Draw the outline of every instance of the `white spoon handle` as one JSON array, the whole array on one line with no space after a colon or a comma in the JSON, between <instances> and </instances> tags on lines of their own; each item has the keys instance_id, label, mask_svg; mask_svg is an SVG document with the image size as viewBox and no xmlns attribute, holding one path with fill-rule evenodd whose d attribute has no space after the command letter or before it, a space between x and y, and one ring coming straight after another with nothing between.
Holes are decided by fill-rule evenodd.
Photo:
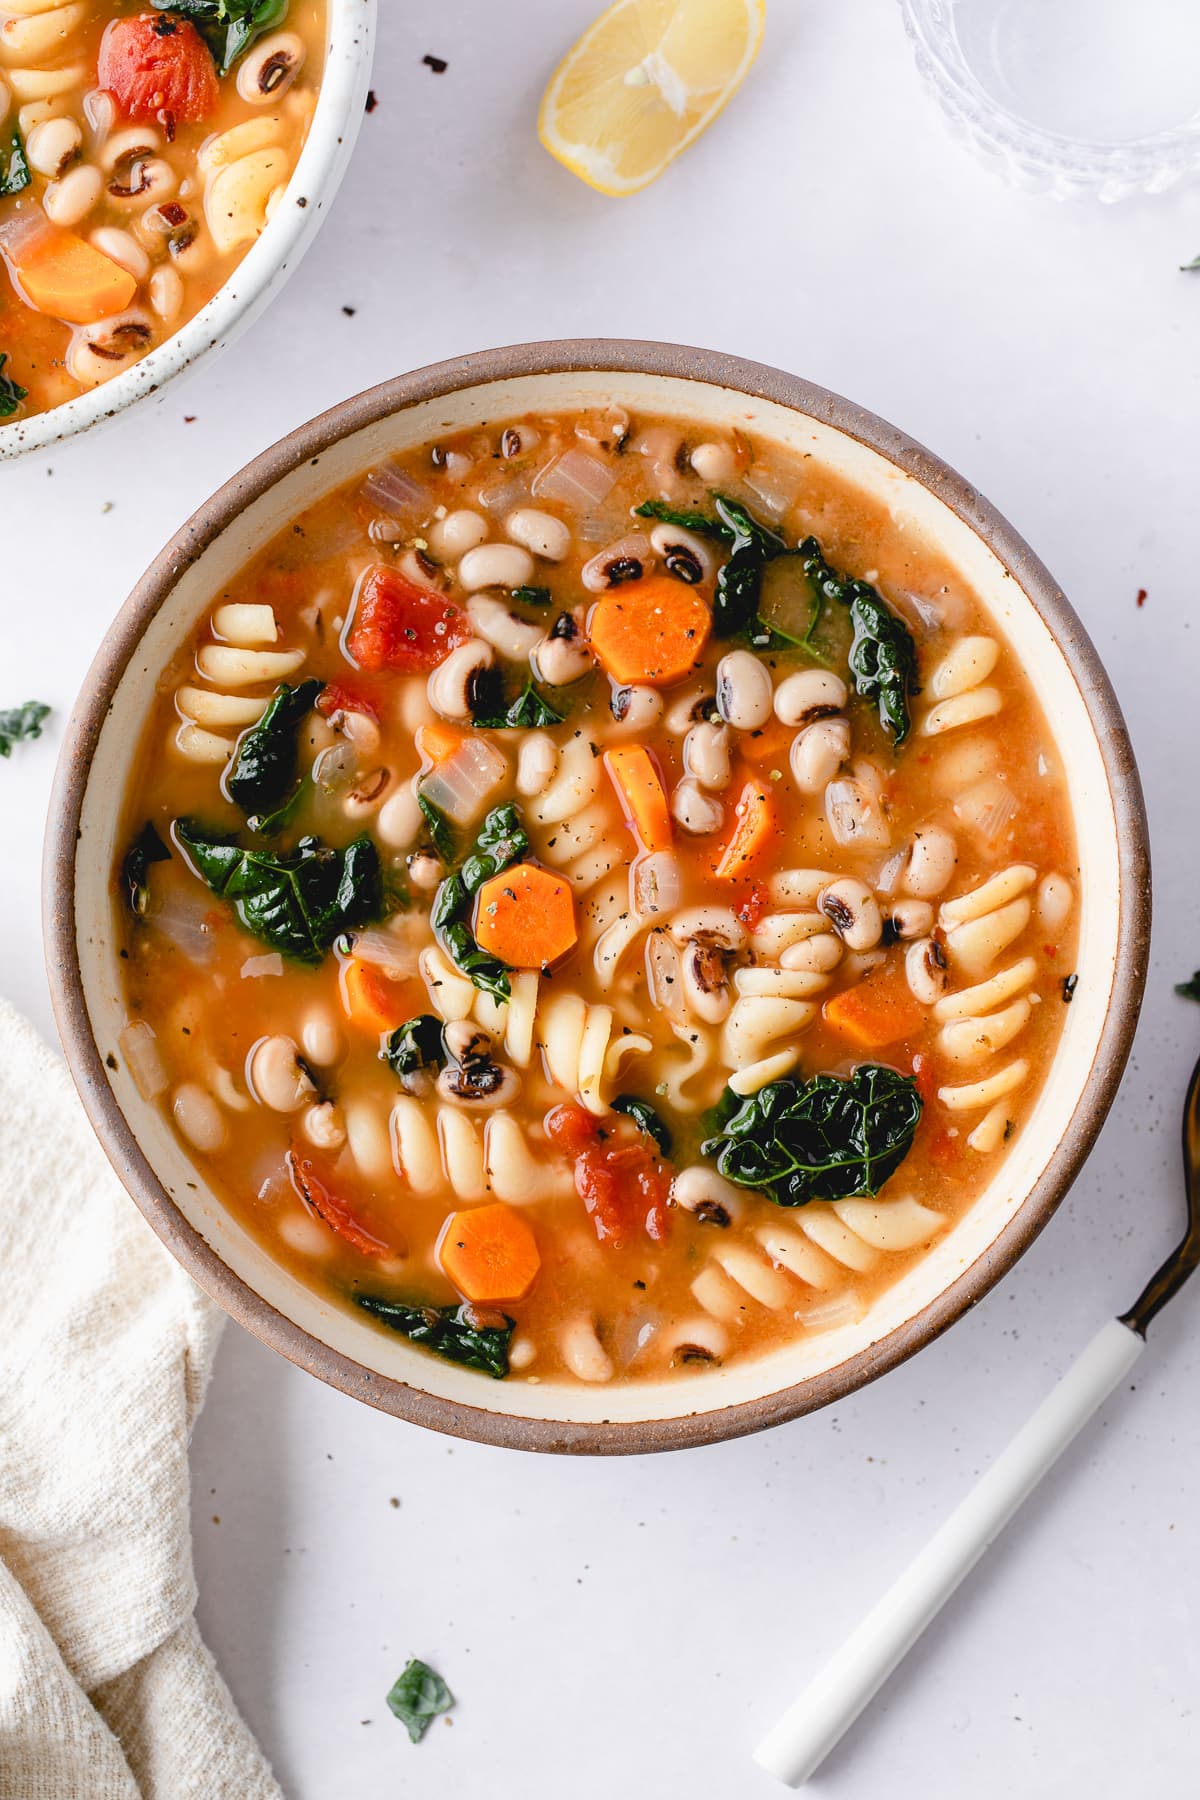
<instances>
[{"instance_id":1,"label":"white spoon handle","mask_svg":"<svg viewBox=\"0 0 1200 1800\"><path fill-rule=\"evenodd\" d=\"M758 1746L754 1760L793 1788L808 1780L1045 1473L1137 1360L1146 1340L1114 1318L1099 1331L1068 1372L924 1548Z\"/></svg>"}]
</instances>

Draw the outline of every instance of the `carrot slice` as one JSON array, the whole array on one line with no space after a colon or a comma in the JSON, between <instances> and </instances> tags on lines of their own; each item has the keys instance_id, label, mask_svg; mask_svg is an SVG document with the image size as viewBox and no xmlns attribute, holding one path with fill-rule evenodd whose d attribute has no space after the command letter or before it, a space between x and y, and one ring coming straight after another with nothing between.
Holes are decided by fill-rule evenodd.
<instances>
[{"instance_id":1,"label":"carrot slice","mask_svg":"<svg viewBox=\"0 0 1200 1800\"><path fill-rule=\"evenodd\" d=\"M351 1023L370 1034L378 1035L403 1023L420 1005L420 995L414 1008L411 984L394 982L378 966L353 957L343 965L340 977L340 991L343 1010Z\"/></svg>"},{"instance_id":2,"label":"carrot slice","mask_svg":"<svg viewBox=\"0 0 1200 1800\"><path fill-rule=\"evenodd\" d=\"M671 815L662 781L650 752L642 745L631 745L606 752L603 758L606 768L616 787L627 817L645 850L651 852L669 848L673 838Z\"/></svg>"},{"instance_id":3,"label":"carrot slice","mask_svg":"<svg viewBox=\"0 0 1200 1800\"><path fill-rule=\"evenodd\" d=\"M453 1213L446 1223L437 1251L444 1273L469 1302L486 1303L521 1300L532 1285L540 1269L540 1256L531 1226L511 1207L501 1201Z\"/></svg>"},{"instance_id":4,"label":"carrot slice","mask_svg":"<svg viewBox=\"0 0 1200 1800\"><path fill-rule=\"evenodd\" d=\"M711 608L705 596L689 585L669 577L653 576L634 582L622 584L603 595L593 609L589 623L591 647L610 676L620 682L667 686L682 680L697 665L711 631Z\"/></svg>"},{"instance_id":5,"label":"carrot slice","mask_svg":"<svg viewBox=\"0 0 1200 1800\"><path fill-rule=\"evenodd\" d=\"M870 973L859 983L838 993L825 1003L822 1016L829 1027L861 1050L875 1050L911 1036L923 1025L926 1015L925 1008L912 996L906 981L902 964L893 963Z\"/></svg>"},{"instance_id":6,"label":"carrot slice","mask_svg":"<svg viewBox=\"0 0 1200 1800\"><path fill-rule=\"evenodd\" d=\"M91 324L121 312L132 302L138 286L134 276L74 233L42 221L26 226L23 220L0 237L0 245L13 271L20 291L32 308L71 324Z\"/></svg>"},{"instance_id":7,"label":"carrot slice","mask_svg":"<svg viewBox=\"0 0 1200 1800\"><path fill-rule=\"evenodd\" d=\"M534 864L520 862L485 882L479 890L474 930L479 947L513 968L538 969L557 960L573 947L577 939L574 899L568 880Z\"/></svg>"},{"instance_id":8,"label":"carrot slice","mask_svg":"<svg viewBox=\"0 0 1200 1800\"><path fill-rule=\"evenodd\" d=\"M465 734L451 726L440 721L431 721L419 727L415 736L415 744L420 755L436 767L451 757L463 741Z\"/></svg>"},{"instance_id":9,"label":"carrot slice","mask_svg":"<svg viewBox=\"0 0 1200 1800\"><path fill-rule=\"evenodd\" d=\"M720 850L713 867L713 874L720 880L738 880L748 875L767 850L778 831L774 804L769 789L755 781L749 781L744 787L735 808L735 820L732 832Z\"/></svg>"}]
</instances>

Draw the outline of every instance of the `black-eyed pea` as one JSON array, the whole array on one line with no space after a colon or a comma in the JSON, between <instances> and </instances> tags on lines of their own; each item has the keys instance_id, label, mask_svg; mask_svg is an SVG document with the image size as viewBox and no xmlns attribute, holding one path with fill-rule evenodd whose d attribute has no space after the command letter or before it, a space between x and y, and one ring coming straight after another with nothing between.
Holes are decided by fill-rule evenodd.
<instances>
[{"instance_id":1,"label":"black-eyed pea","mask_svg":"<svg viewBox=\"0 0 1200 1800\"><path fill-rule=\"evenodd\" d=\"M250 104L269 105L289 88L304 65L306 52L303 40L294 32L280 31L261 39L243 58L239 66L236 83L239 96Z\"/></svg>"},{"instance_id":2,"label":"black-eyed pea","mask_svg":"<svg viewBox=\"0 0 1200 1800\"><path fill-rule=\"evenodd\" d=\"M937 941L926 936L910 943L905 954L905 973L908 986L914 998L922 1005L933 1006L945 993L950 982L946 956Z\"/></svg>"},{"instance_id":3,"label":"black-eyed pea","mask_svg":"<svg viewBox=\"0 0 1200 1800\"><path fill-rule=\"evenodd\" d=\"M942 893L952 878L957 862L957 848L954 836L942 827L928 825L914 832L906 864L900 879L900 886L907 895L924 899L931 899Z\"/></svg>"},{"instance_id":4,"label":"black-eyed pea","mask_svg":"<svg viewBox=\"0 0 1200 1800\"><path fill-rule=\"evenodd\" d=\"M485 541L489 528L486 520L478 513L469 509L455 509L430 526L427 536L430 553L439 563L456 562L468 552Z\"/></svg>"},{"instance_id":5,"label":"black-eyed pea","mask_svg":"<svg viewBox=\"0 0 1200 1800\"><path fill-rule=\"evenodd\" d=\"M83 386L98 386L145 353L154 341L154 325L149 315L136 309L77 329L74 334L65 359L68 372Z\"/></svg>"},{"instance_id":6,"label":"black-eyed pea","mask_svg":"<svg viewBox=\"0 0 1200 1800\"><path fill-rule=\"evenodd\" d=\"M889 921L897 939L908 941L925 936L932 930L934 922L934 909L928 901L917 899L901 899L890 908Z\"/></svg>"},{"instance_id":7,"label":"black-eyed pea","mask_svg":"<svg viewBox=\"0 0 1200 1800\"><path fill-rule=\"evenodd\" d=\"M823 913L848 949L855 951L869 951L879 944L883 930L882 914L874 895L864 882L852 877L843 877L826 886L817 897L817 909Z\"/></svg>"},{"instance_id":8,"label":"black-eyed pea","mask_svg":"<svg viewBox=\"0 0 1200 1800\"><path fill-rule=\"evenodd\" d=\"M851 736L849 721L840 717L819 720L798 732L791 745L789 757L793 780L799 792L806 794L821 793L833 779L849 755Z\"/></svg>"},{"instance_id":9,"label":"black-eyed pea","mask_svg":"<svg viewBox=\"0 0 1200 1800\"><path fill-rule=\"evenodd\" d=\"M721 718L737 730L753 730L761 728L772 715L773 687L770 672L762 661L750 651L736 649L722 657L716 669L716 708Z\"/></svg>"},{"instance_id":10,"label":"black-eyed pea","mask_svg":"<svg viewBox=\"0 0 1200 1800\"><path fill-rule=\"evenodd\" d=\"M774 710L777 718L786 726L805 727L818 720L832 717L844 711L848 696L846 685L837 675L825 670L813 668L796 671L784 678L774 693Z\"/></svg>"},{"instance_id":11,"label":"black-eyed pea","mask_svg":"<svg viewBox=\"0 0 1200 1800\"><path fill-rule=\"evenodd\" d=\"M723 805L706 793L694 779L687 777L678 783L674 790L671 801L672 815L684 831L692 835L708 835L720 830L725 814Z\"/></svg>"},{"instance_id":12,"label":"black-eyed pea","mask_svg":"<svg viewBox=\"0 0 1200 1800\"><path fill-rule=\"evenodd\" d=\"M691 451L690 462L692 469L701 480L711 486L722 486L730 482L736 477L738 470L737 456L731 445L713 441L700 444Z\"/></svg>"},{"instance_id":13,"label":"black-eyed pea","mask_svg":"<svg viewBox=\"0 0 1200 1800\"><path fill-rule=\"evenodd\" d=\"M728 786L731 778L730 735L727 725L702 720L692 727L685 738L682 753L685 772L699 782L701 786L713 792L721 792Z\"/></svg>"},{"instance_id":14,"label":"black-eyed pea","mask_svg":"<svg viewBox=\"0 0 1200 1800\"><path fill-rule=\"evenodd\" d=\"M456 648L429 676L426 690L429 703L442 717L458 721L469 721L473 716L473 701L475 686L483 671L491 667L494 661L494 653L491 646L480 639L473 639Z\"/></svg>"},{"instance_id":15,"label":"black-eyed pea","mask_svg":"<svg viewBox=\"0 0 1200 1800\"><path fill-rule=\"evenodd\" d=\"M460 582L469 592L492 587L513 589L531 582L534 570L533 558L527 549L515 544L481 544L466 553L459 562L457 573Z\"/></svg>"},{"instance_id":16,"label":"black-eyed pea","mask_svg":"<svg viewBox=\"0 0 1200 1800\"><path fill-rule=\"evenodd\" d=\"M401 781L385 799L376 817L375 832L382 843L389 849L403 849L411 845L423 828L424 820L411 781Z\"/></svg>"},{"instance_id":17,"label":"black-eyed pea","mask_svg":"<svg viewBox=\"0 0 1200 1800\"><path fill-rule=\"evenodd\" d=\"M635 736L651 729L663 718L665 704L661 691L645 685L633 685L614 689L610 699L610 712L621 730Z\"/></svg>"}]
</instances>

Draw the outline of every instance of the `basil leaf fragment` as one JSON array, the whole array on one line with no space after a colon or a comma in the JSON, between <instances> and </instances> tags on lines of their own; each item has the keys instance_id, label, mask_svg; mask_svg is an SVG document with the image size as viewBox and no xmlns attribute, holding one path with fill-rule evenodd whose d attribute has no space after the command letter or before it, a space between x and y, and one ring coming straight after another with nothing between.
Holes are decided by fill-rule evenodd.
<instances>
[{"instance_id":1,"label":"basil leaf fragment","mask_svg":"<svg viewBox=\"0 0 1200 1800\"><path fill-rule=\"evenodd\" d=\"M204 39L212 55L219 74L224 76L260 35L281 23L288 10L288 0L151 0L156 9L190 20Z\"/></svg>"},{"instance_id":2,"label":"basil leaf fragment","mask_svg":"<svg viewBox=\"0 0 1200 1800\"><path fill-rule=\"evenodd\" d=\"M452 826L439 808L418 790L417 803L428 830L431 844L444 863L453 862L455 852L455 840Z\"/></svg>"},{"instance_id":3,"label":"basil leaf fragment","mask_svg":"<svg viewBox=\"0 0 1200 1800\"><path fill-rule=\"evenodd\" d=\"M411 1742L418 1743L434 1718L449 1711L455 1705L455 1699L445 1682L430 1666L418 1659L411 1659L387 1695L387 1704L390 1710L406 1727Z\"/></svg>"},{"instance_id":4,"label":"basil leaf fragment","mask_svg":"<svg viewBox=\"0 0 1200 1800\"><path fill-rule=\"evenodd\" d=\"M859 696L877 701L880 720L898 748L908 736L912 726L907 697L917 691L917 666L915 646L911 634L868 582L839 574L826 562L817 538L809 536L796 550L805 572L821 601L836 601L848 607L854 636L849 654L849 664Z\"/></svg>"},{"instance_id":5,"label":"basil leaf fragment","mask_svg":"<svg viewBox=\"0 0 1200 1800\"><path fill-rule=\"evenodd\" d=\"M243 733L224 783L228 795L247 815L250 829L258 834L279 828L285 821L296 780L299 730L304 720L315 705L324 684L312 678L293 688L281 683L257 723Z\"/></svg>"},{"instance_id":6,"label":"basil leaf fragment","mask_svg":"<svg viewBox=\"0 0 1200 1800\"><path fill-rule=\"evenodd\" d=\"M13 416L22 402L27 396L27 391L10 377L4 375L3 370L8 354L0 351L0 419Z\"/></svg>"},{"instance_id":7,"label":"basil leaf fragment","mask_svg":"<svg viewBox=\"0 0 1200 1800\"><path fill-rule=\"evenodd\" d=\"M819 1074L806 1083L790 1078L771 1083L746 1100L728 1117L720 1133L702 1144L702 1154L714 1158L721 1174L738 1185L758 1189L780 1206L800 1206L817 1199L832 1200L876 1195L909 1153L923 1110L914 1080L887 1066L863 1064L848 1078Z\"/></svg>"},{"instance_id":8,"label":"basil leaf fragment","mask_svg":"<svg viewBox=\"0 0 1200 1800\"><path fill-rule=\"evenodd\" d=\"M378 853L371 839L364 835L342 850L329 847L312 836L302 839L294 851L281 854L241 847L236 841L189 820L176 820L173 831L193 866L212 891L231 903L242 926L265 945L302 963L317 965L340 932L377 918L382 906L382 886Z\"/></svg>"},{"instance_id":9,"label":"basil leaf fragment","mask_svg":"<svg viewBox=\"0 0 1200 1800\"><path fill-rule=\"evenodd\" d=\"M461 869L448 875L436 889L430 923L456 966L471 978L474 985L498 1000L508 1001L510 994L508 966L479 948L467 919L474 896L487 880L523 858L530 845L516 806L509 802L488 812L471 853L463 863Z\"/></svg>"},{"instance_id":10,"label":"basil leaf fragment","mask_svg":"<svg viewBox=\"0 0 1200 1800\"><path fill-rule=\"evenodd\" d=\"M544 586L534 586L524 585L510 590L511 598L515 604L524 604L540 607L550 605L552 598L551 588Z\"/></svg>"},{"instance_id":11,"label":"basil leaf fragment","mask_svg":"<svg viewBox=\"0 0 1200 1800\"><path fill-rule=\"evenodd\" d=\"M529 729L550 727L564 722L565 714L557 711L535 685L531 677L527 677L524 687L515 700L508 702L504 692L503 677L497 669L483 671L490 680L484 682L482 706L472 717L472 724L479 729Z\"/></svg>"},{"instance_id":12,"label":"basil leaf fragment","mask_svg":"<svg viewBox=\"0 0 1200 1800\"><path fill-rule=\"evenodd\" d=\"M0 711L0 756L8 757L14 745L20 742L31 741L40 737L42 724L52 711L49 705L36 701L28 701L15 708Z\"/></svg>"},{"instance_id":13,"label":"basil leaf fragment","mask_svg":"<svg viewBox=\"0 0 1200 1800\"><path fill-rule=\"evenodd\" d=\"M355 1303L377 1320L446 1360L486 1373L499 1380L509 1373L508 1352L516 1322L505 1314L503 1326L480 1326L474 1323L472 1310L467 1304L454 1309L406 1304L375 1295L356 1293Z\"/></svg>"},{"instance_id":14,"label":"basil leaf fragment","mask_svg":"<svg viewBox=\"0 0 1200 1800\"><path fill-rule=\"evenodd\" d=\"M6 143L0 139L0 197L15 195L29 186L32 178L23 142L19 130L14 127Z\"/></svg>"},{"instance_id":15,"label":"basil leaf fragment","mask_svg":"<svg viewBox=\"0 0 1200 1800\"><path fill-rule=\"evenodd\" d=\"M139 918L145 914L149 898L148 870L152 863L169 860L170 852L153 823L147 822L127 851L122 863L121 882L124 898L131 911Z\"/></svg>"},{"instance_id":16,"label":"basil leaf fragment","mask_svg":"<svg viewBox=\"0 0 1200 1800\"><path fill-rule=\"evenodd\" d=\"M636 1123L640 1130L653 1140L664 1157L669 1157L672 1149L672 1135L669 1128L653 1106L639 1097L628 1094L621 1094L614 1098L611 1104L614 1111L629 1117Z\"/></svg>"},{"instance_id":17,"label":"basil leaf fragment","mask_svg":"<svg viewBox=\"0 0 1200 1800\"><path fill-rule=\"evenodd\" d=\"M405 1076L424 1069L440 1069L446 1060L442 1034L443 1030L442 1021L434 1015L426 1014L414 1017L392 1032L380 1054L398 1076Z\"/></svg>"}]
</instances>

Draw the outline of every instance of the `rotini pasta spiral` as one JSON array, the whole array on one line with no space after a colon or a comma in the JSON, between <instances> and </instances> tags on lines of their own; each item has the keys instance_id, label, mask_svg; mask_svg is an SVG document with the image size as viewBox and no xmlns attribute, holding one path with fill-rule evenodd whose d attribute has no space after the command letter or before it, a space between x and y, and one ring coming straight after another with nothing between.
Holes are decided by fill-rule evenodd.
<instances>
[{"instance_id":1,"label":"rotini pasta spiral","mask_svg":"<svg viewBox=\"0 0 1200 1800\"><path fill-rule=\"evenodd\" d=\"M979 635L960 638L955 642L930 676L928 688L935 702L922 718L919 729L922 735L934 737L995 715L1002 709L1002 698L998 688L987 684L999 658L1000 646L995 638Z\"/></svg>"},{"instance_id":2,"label":"rotini pasta spiral","mask_svg":"<svg viewBox=\"0 0 1200 1800\"><path fill-rule=\"evenodd\" d=\"M542 1142L535 1147L513 1115L504 1110L491 1114L482 1125L459 1108L449 1105L431 1107L412 1096L400 1095L393 1104L390 1122L393 1166L395 1171L416 1195L433 1195L448 1186L458 1200L477 1201L489 1196L517 1205L563 1197L573 1192L572 1170Z\"/></svg>"},{"instance_id":3,"label":"rotini pasta spiral","mask_svg":"<svg viewBox=\"0 0 1200 1800\"><path fill-rule=\"evenodd\" d=\"M630 863L629 848L614 797L602 788L603 768L595 742L582 735L572 738L560 751L550 738L539 732L523 742L518 767L517 788L527 801L526 816L534 826L539 852L546 863L563 871L577 892L586 893L614 871L622 870Z\"/></svg>"},{"instance_id":4,"label":"rotini pasta spiral","mask_svg":"<svg viewBox=\"0 0 1200 1800\"><path fill-rule=\"evenodd\" d=\"M576 1095L589 1111L601 1115L608 1109L607 1088L617 1077L627 1057L652 1051L652 1041L644 1035L617 1029L613 1010L607 1006L589 1006L580 996L562 992L551 994L537 1009L536 1034L551 1080L570 1094Z\"/></svg>"},{"instance_id":5,"label":"rotini pasta spiral","mask_svg":"<svg viewBox=\"0 0 1200 1800\"><path fill-rule=\"evenodd\" d=\"M205 685L184 682L176 691L176 707L182 721L173 735L173 746L189 761L224 767L234 750L238 733L259 720L270 698L269 693L243 691L272 687L297 671L305 659L302 650L274 650L279 634L272 606L258 603L228 603L214 608L210 623L215 641L204 643L195 656L198 675Z\"/></svg>"}]
</instances>

